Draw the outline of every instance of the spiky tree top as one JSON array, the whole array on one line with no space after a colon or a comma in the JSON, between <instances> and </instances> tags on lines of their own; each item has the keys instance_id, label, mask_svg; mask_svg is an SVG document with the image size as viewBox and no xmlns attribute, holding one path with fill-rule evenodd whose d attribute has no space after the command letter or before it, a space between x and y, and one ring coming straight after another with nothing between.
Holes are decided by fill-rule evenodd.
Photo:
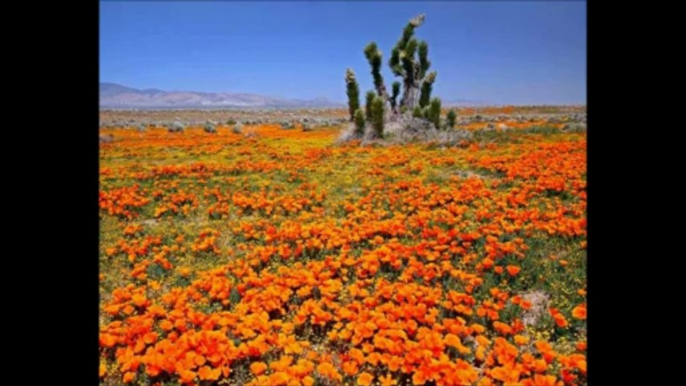
<instances>
[{"instance_id":1,"label":"spiky tree top","mask_svg":"<svg viewBox=\"0 0 686 386\"><path fill-rule=\"evenodd\" d=\"M387 98L387 93L383 78L381 74L382 54L374 41L366 46L364 53L371 67L371 73L373 77L374 86L379 96L385 99Z\"/></svg>"},{"instance_id":2,"label":"spiky tree top","mask_svg":"<svg viewBox=\"0 0 686 386\"><path fill-rule=\"evenodd\" d=\"M419 106L423 107L427 106L430 102L433 83L435 82L436 76L436 72L432 71L426 75L422 84L421 88L421 92L419 100Z\"/></svg>"},{"instance_id":3,"label":"spiky tree top","mask_svg":"<svg viewBox=\"0 0 686 386\"><path fill-rule=\"evenodd\" d=\"M401 37L392 51L389 61L389 65L394 75L403 78L403 96L400 103L402 107L414 108L418 102L418 89L424 81L431 64L428 58L428 45L426 41L419 41L414 36L415 29L422 25L426 16L422 14L409 22L404 29ZM430 80L431 84L435 79L436 73L432 71L433 76Z\"/></svg>"},{"instance_id":4,"label":"spiky tree top","mask_svg":"<svg viewBox=\"0 0 686 386\"><path fill-rule=\"evenodd\" d=\"M425 14L421 14L416 17L417 18L412 19L409 23L414 26L417 27L418 27L424 22L425 18Z\"/></svg>"}]
</instances>

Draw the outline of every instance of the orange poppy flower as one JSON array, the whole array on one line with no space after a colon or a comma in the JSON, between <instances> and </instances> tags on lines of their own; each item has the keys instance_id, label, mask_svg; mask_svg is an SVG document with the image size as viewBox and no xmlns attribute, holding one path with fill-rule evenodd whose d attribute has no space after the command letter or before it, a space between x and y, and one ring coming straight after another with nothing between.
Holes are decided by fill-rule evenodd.
<instances>
[{"instance_id":1,"label":"orange poppy flower","mask_svg":"<svg viewBox=\"0 0 686 386\"><path fill-rule=\"evenodd\" d=\"M451 333L446 335L444 339L444 343L449 346L457 348L457 347L461 345L461 341L460 341L459 337L454 334Z\"/></svg>"},{"instance_id":2,"label":"orange poppy flower","mask_svg":"<svg viewBox=\"0 0 686 386\"><path fill-rule=\"evenodd\" d=\"M258 376L262 374L266 371L267 367L266 363L260 362L255 362L250 365L250 369L252 373L256 376Z\"/></svg>"},{"instance_id":3,"label":"orange poppy flower","mask_svg":"<svg viewBox=\"0 0 686 386\"><path fill-rule=\"evenodd\" d=\"M388 364L389 370L392 371L396 371L400 368L403 363L403 359L400 357L396 356L392 356Z\"/></svg>"},{"instance_id":4,"label":"orange poppy flower","mask_svg":"<svg viewBox=\"0 0 686 386\"><path fill-rule=\"evenodd\" d=\"M392 374L385 374L387 375L380 376L379 379L381 386L396 386L398 381L394 379L391 375Z\"/></svg>"},{"instance_id":5,"label":"orange poppy flower","mask_svg":"<svg viewBox=\"0 0 686 386\"><path fill-rule=\"evenodd\" d=\"M518 274L521 270L521 268L517 266L512 265L508 265L507 268L508 274L513 277Z\"/></svg>"},{"instance_id":6,"label":"orange poppy flower","mask_svg":"<svg viewBox=\"0 0 686 386\"><path fill-rule=\"evenodd\" d=\"M133 372L126 372L123 377L123 382L126 383L130 383L135 377L135 373Z\"/></svg>"},{"instance_id":7,"label":"orange poppy flower","mask_svg":"<svg viewBox=\"0 0 686 386\"><path fill-rule=\"evenodd\" d=\"M323 376L332 379L337 379L335 380L342 378L341 376L332 364L327 362L322 362L324 363L320 363L317 367L317 371Z\"/></svg>"},{"instance_id":8,"label":"orange poppy flower","mask_svg":"<svg viewBox=\"0 0 686 386\"><path fill-rule=\"evenodd\" d=\"M357 383L360 386L369 386L371 385L374 378L373 375L370 374L366 372L363 372L358 376Z\"/></svg>"},{"instance_id":9,"label":"orange poppy flower","mask_svg":"<svg viewBox=\"0 0 686 386\"><path fill-rule=\"evenodd\" d=\"M180 381L183 383L189 383L193 382L196 376L196 373L192 371L188 370L184 370L180 372L179 371Z\"/></svg>"},{"instance_id":10,"label":"orange poppy flower","mask_svg":"<svg viewBox=\"0 0 686 386\"><path fill-rule=\"evenodd\" d=\"M206 362L206 358L202 355L196 355L193 360L194 364L198 366L203 366Z\"/></svg>"},{"instance_id":11,"label":"orange poppy flower","mask_svg":"<svg viewBox=\"0 0 686 386\"><path fill-rule=\"evenodd\" d=\"M356 375L358 373L359 369L357 362L353 361L345 361L342 366L343 370L347 375L352 376Z\"/></svg>"},{"instance_id":12,"label":"orange poppy flower","mask_svg":"<svg viewBox=\"0 0 686 386\"><path fill-rule=\"evenodd\" d=\"M302 384L305 386L313 386L315 382L314 378L313 378L310 376L305 376L302 380Z\"/></svg>"},{"instance_id":13,"label":"orange poppy flower","mask_svg":"<svg viewBox=\"0 0 686 386\"><path fill-rule=\"evenodd\" d=\"M208 366L202 366L198 371L198 375L201 380L217 380L221 374L221 369L217 368L218 369L213 369Z\"/></svg>"},{"instance_id":14,"label":"orange poppy flower","mask_svg":"<svg viewBox=\"0 0 686 386\"><path fill-rule=\"evenodd\" d=\"M168 320L166 319L162 321L161 321L159 325L162 330L168 331L172 329L173 328L173 324Z\"/></svg>"},{"instance_id":15,"label":"orange poppy flower","mask_svg":"<svg viewBox=\"0 0 686 386\"><path fill-rule=\"evenodd\" d=\"M112 347L117 343L117 339L115 336L108 334L100 334L100 345L104 347Z\"/></svg>"},{"instance_id":16,"label":"orange poppy flower","mask_svg":"<svg viewBox=\"0 0 686 386\"><path fill-rule=\"evenodd\" d=\"M285 385L287 384L289 380L289 376L284 372L279 371L269 376L269 385L272 386L280 386Z\"/></svg>"},{"instance_id":17,"label":"orange poppy flower","mask_svg":"<svg viewBox=\"0 0 686 386\"><path fill-rule=\"evenodd\" d=\"M417 372L414 373L412 378L412 382L414 386L418 386L423 385L426 381L425 374L422 372L417 371Z\"/></svg>"},{"instance_id":18,"label":"orange poppy flower","mask_svg":"<svg viewBox=\"0 0 686 386\"><path fill-rule=\"evenodd\" d=\"M125 314L130 315L135 311L134 307L132 305L128 304L124 307L123 311Z\"/></svg>"},{"instance_id":19,"label":"orange poppy flower","mask_svg":"<svg viewBox=\"0 0 686 386\"><path fill-rule=\"evenodd\" d=\"M583 305L576 306L572 311L572 316L577 319L580 319L585 320L587 316L587 312L585 304L581 304Z\"/></svg>"},{"instance_id":20,"label":"orange poppy flower","mask_svg":"<svg viewBox=\"0 0 686 386\"><path fill-rule=\"evenodd\" d=\"M529 342L529 338L525 336L519 335L515 335L514 338L515 343L518 345L524 345L528 343Z\"/></svg>"}]
</instances>

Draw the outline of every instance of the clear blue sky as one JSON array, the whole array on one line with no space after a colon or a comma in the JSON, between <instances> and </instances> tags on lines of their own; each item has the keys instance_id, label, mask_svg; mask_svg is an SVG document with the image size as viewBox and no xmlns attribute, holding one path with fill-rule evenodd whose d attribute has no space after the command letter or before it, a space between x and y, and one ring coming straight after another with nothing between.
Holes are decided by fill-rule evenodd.
<instances>
[{"instance_id":1,"label":"clear blue sky","mask_svg":"<svg viewBox=\"0 0 686 386\"><path fill-rule=\"evenodd\" d=\"M340 102L346 100L344 77L346 67L352 67L357 74L362 93L372 88L370 70L363 53L364 45L375 40L383 53L385 82L389 86L394 79L387 65L390 52L409 19L421 13L426 13L425 23L416 32L416 36L427 41L432 68L438 72L433 94L451 102L460 100L483 101L499 104L553 104L586 103L586 3L582 1L491 2L118 2L100 1L100 80L138 88L156 88L169 91L244 92L283 97L309 99L322 96Z\"/></svg>"}]
</instances>

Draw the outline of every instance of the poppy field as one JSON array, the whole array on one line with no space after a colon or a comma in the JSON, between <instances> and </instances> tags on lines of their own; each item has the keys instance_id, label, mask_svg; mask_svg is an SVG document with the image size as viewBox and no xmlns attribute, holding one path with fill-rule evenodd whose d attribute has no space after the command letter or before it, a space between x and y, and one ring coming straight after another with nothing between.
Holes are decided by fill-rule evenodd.
<instances>
[{"instance_id":1,"label":"poppy field","mask_svg":"<svg viewBox=\"0 0 686 386\"><path fill-rule=\"evenodd\" d=\"M482 132L452 148L426 142L387 146L360 146L359 140L338 145L339 127L322 127L308 132L261 123L237 134L227 124L208 134L199 125L174 134L162 127L100 129L114 140L100 144L100 323L99 340L101 385L170 385L327 386L339 385L490 386L586 386L586 133L518 128Z\"/></svg>"}]
</instances>

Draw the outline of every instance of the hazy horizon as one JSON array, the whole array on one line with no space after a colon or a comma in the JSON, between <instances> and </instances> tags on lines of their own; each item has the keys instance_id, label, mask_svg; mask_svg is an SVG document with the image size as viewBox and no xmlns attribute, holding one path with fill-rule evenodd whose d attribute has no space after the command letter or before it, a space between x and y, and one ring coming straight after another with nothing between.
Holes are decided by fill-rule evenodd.
<instances>
[{"instance_id":1,"label":"hazy horizon","mask_svg":"<svg viewBox=\"0 0 686 386\"><path fill-rule=\"evenodd\" d=\"M363 54L364 45L375 40L383 53L383 74L388 87L395 79L387 65L388 56L408 20L420 13L426 14L426 21L416 32L417 37L428 42L432 70L439 72L433 94L448 102L467 101L522 105L586 104L586 2L433 2L425 3L355 2L345 3L335 2L251 3L229 2L191 3L187 2L100 2L100 81L141 89L255 94L307 100L322 97L335 102L345 102L344 70L349 66L356 72L362 93L373 87L369 66Z\"/></svg>"}]
</instances>

